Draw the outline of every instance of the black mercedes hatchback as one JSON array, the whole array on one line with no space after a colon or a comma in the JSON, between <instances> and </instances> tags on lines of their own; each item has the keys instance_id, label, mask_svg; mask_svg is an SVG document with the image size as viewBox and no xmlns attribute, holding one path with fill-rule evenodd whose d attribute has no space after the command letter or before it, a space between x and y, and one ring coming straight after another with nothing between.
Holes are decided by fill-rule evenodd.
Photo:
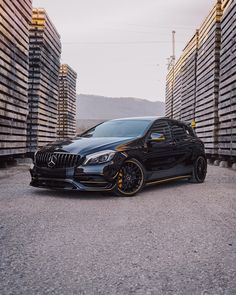
<instances>
[{"instance_id":1,"label":"black mercedes hatchback","mask_svg":"<svg viewBox=\"0 0 236 295\"><path fill-rule=\"evenodd\" d=\"M30 170L32 178L31 185L37 187L59 189L66 189L82 191L95 191L112 192L124 196L132 196L139 192L144 186L179 179L188 179L193 182L202 183L206 177L207 169L207 163L203 143L195 134L192 128L185 123L166 118L146 117L136 118L118 119L107 121L92 128L72 139L53 143L47 145L35 153L34 160L34 167Z\"/></svg>"}]
</instances>

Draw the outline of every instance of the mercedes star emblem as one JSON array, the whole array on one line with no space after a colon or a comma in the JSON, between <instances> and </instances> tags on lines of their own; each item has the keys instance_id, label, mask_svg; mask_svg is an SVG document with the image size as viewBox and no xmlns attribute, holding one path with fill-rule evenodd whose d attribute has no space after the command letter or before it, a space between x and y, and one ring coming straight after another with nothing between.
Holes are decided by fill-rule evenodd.
<instances>
[{"instance_id":1,"label":"mercedes star emblem","mask_svg":"<svg viewBox=\"0 0 236 295\"><path fill-rule=\"evenodd\" d=\"M47 164L49 168L53 168L56 164L57 159L56 155L52 154L49 158L48 163L49 164Z\"/></svg>"}]
</instances>

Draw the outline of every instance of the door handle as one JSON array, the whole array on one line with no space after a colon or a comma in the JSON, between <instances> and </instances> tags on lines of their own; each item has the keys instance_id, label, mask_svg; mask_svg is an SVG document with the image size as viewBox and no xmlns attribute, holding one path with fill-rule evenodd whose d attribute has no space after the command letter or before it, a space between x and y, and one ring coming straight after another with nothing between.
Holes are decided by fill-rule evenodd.
<instances>
[{"instance_id":1,"label":"door handle","mask_svg":"<svg viewBox=\"0 0 236 295\"><path fill-rule=\"evenodd\" d=\"M176 142L172 142L168 144L171 145L169 146L176 147L177 143L176 145Z\"/></svg>"}]
</instances>

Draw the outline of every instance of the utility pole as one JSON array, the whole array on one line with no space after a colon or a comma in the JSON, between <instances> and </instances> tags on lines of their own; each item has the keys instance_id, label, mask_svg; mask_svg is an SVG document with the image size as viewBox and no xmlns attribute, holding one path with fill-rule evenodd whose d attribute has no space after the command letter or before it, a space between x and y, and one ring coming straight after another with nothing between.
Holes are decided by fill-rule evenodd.
<instances>
[{"instance_id":1,"label":"utility pole","mask_svg":"<svg viewBox=\"0 0 236 295\"><path fill-rule=\"evenodd\" d=\"M172 33L172 60L174 66L175 63L175 37L176 31L173 30Z\"/></svg>"}]
</instances>

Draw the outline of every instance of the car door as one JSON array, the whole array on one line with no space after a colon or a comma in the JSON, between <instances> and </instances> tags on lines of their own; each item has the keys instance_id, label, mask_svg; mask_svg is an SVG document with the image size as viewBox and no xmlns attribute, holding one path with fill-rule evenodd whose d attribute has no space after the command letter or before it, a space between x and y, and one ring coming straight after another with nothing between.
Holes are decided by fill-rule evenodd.
<instances>
[{"instance_id":1,"label":"car door","mask_svg":"<svg viewBox=\"0 0 236 295\"><path fill-rule=\"evenodd\" d=\"M192 169L192 165L193 143L193 137L189 134L188 130L185 125L177 122L175 123L171 122L171 130L173 141L174 141L173 150L174 161L175 163L173 171L173 176L176 176L183 175L191 173Z\"/></svg>"},{"instance_id":2,"label":"car door","mask_svg":"<svg viewBox=\"0 0 236 295\"><path fill-rule=\"evenodd\" d=\"M174 143L171 134L171 130L169 125L167 121L163 120L163 121L159 120L154 123L146 137L146 148L144 165L148 173L148 180L154 180L163 178L168 177L172 175L172 170L175 164L176 159L175 158L174 147ZM157 140L152 140L152 136L156 137ZM162 139L158 140L158 138L159 137Z\"/></svg>"}]
</instances>

